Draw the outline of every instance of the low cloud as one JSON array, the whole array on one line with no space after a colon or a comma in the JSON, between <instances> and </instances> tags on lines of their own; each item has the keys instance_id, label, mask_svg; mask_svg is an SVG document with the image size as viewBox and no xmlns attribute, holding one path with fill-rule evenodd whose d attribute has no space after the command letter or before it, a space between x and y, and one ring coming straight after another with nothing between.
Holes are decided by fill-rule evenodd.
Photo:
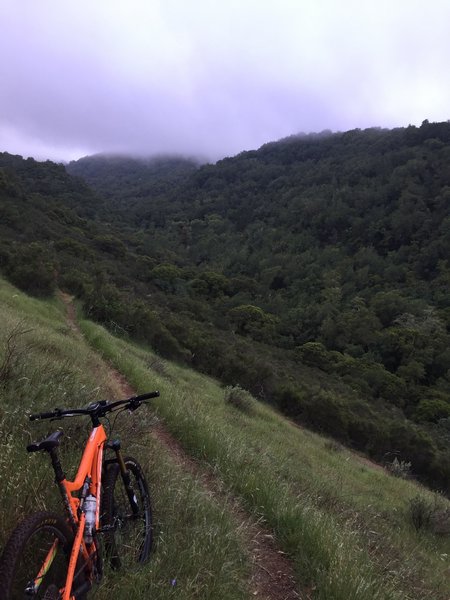
<instances>
[{"instance_id":1,"label":"low cloud","mask_svg":"<svg viewBox=\"0 0 450 600\"><path fill-rule=\"evenodd\" d=\"M65 159L101 151L148 154L174 152L219 158L301 131L342 130L355 127L404 125L429 120L447 120L450 101L450 86L447 68L450 45L447 33L450 11L448 2L403 0L374 3L294 0L230 2L165 0L128 0L65 1L43 0L35 3L13 0L3 0L0 9L0 78L0 149L44 158Z\"/></svg>"}]
</instances>

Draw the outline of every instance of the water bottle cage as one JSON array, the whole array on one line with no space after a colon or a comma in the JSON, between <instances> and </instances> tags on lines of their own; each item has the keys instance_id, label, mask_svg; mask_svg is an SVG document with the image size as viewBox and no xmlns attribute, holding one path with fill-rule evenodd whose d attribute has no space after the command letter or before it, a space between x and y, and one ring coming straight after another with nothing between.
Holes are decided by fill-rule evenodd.
<instances>
[{"instance_id":1,"label":"water bottle cage","mask_svg":"<svg viewBox=\"0 0 450 600\"><path fill-rule=\"evenodd\" d=\"M83 511L85 514L85 520L84 539L87 544L91 544L93 541L95 531L96 505L97 501L94 495L88 495L83 504Z\"/></svg>"}]
</instances>

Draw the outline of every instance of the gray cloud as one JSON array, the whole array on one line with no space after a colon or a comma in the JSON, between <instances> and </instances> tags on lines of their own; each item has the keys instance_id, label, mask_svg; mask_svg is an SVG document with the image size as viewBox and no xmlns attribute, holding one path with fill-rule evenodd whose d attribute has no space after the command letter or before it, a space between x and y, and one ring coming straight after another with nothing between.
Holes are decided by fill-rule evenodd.
<instances>
[{"instance_id":1,"label":"gray cloud","mask_svg":"<svg viewBox=\"0 0 450 600\"><path fill-rule=\"evenodd\" d=\"M445 0L350 1L318 0L229 0L226 4L219 0L95 0L59 0L2 0L0 11L0 149L44 158L67 159L94 152L111 151L139 153L180 152L217 158L301 131L341 130L354 127L407 125L425 120L447 120L450 101L450 82L447 74L450 46L446 29L450 18L450 5Z\"/></svg>"}]
</instances>

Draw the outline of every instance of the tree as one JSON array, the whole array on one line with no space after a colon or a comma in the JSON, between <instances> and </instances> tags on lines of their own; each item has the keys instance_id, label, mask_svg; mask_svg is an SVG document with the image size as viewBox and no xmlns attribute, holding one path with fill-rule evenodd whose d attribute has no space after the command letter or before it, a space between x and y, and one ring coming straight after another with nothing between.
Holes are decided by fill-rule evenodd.
<instances>
[{"instance_id":1,"label":"tree","mask_svg":"<svg viewBox=\"0 0 450 600\"><path fill-rule=\"evenodd\" d=\"M240 305L230 310L229 313L230 318L237 328L238 333L245 335L249 335L258 339L268 340L272 332L277 321L276 317L266 312L257 306L251 305Z\"/></svg>"},{"instance_id":2,"label":"tree","mask_svg":"<svg viewBox=\"0 0 450 600\"><path fill-rule=\"evenodd\" d=\"M35 296L48 296L52 294L56 288L57 268L57 263L50 250L47 246L37 242L33 242L29 244L16 244L12 252L9 253L6 268L6 272L10 280L21 289Z\"/></svg>"},{"instance_id":3,"label":"tree","mask_svg":"<svg viewBox=\"0 0 450 600\"><path fill-rule=\"evenodd\" d=\"M183 273L180 268L172 264L161 264L152 269L150 276L154 283L163 291L171 293L175 293L179 285L183 278Z\"/></svg>"}]
</instances>

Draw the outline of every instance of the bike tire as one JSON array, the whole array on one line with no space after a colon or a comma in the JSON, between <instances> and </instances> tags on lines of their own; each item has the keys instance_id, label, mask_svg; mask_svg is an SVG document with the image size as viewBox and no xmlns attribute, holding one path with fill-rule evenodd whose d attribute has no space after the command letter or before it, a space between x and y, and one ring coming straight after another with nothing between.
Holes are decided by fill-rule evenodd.
<instances>
[{"instance_id":1,"label":"bike tire","mask_svg":"<svg viewBox=\"0 0 450 600\"><path fill-rule=\"evenodd\" d=\"M135 563L144 563L149 557L153 542L153 529L151 501L148 486L142 469L138 462L132 457L125 457L124 461L131 478L131 484L138 503L139 511L138 515L133 515L130 504L121 475L120 469L117 463L110 464L104 477L104 485L102 501L102 526L105 531L105 551L113 568L118 569L123 566L130 567Z\"/></svg>"},{"instance_id":2,"label":"bike tire","mask_svg":"<svg viewBox=\"0 0 450 600\"><path fill-rule=\"evenodd\" d=\"M0 597L4 600L22 600L26 599L43 600L59 600L59 589L64 587L67 574L67 569L73 542L73 531L62 517L54 513L42 511L31 515L25 519L14 529L4 549L0 562ZM33 593L27 594L26 588L29 583L35 581L50 549L56 538L58 542L55 556L48 570L41 579L37 590Z\"/></svg>"}]
</instances>

